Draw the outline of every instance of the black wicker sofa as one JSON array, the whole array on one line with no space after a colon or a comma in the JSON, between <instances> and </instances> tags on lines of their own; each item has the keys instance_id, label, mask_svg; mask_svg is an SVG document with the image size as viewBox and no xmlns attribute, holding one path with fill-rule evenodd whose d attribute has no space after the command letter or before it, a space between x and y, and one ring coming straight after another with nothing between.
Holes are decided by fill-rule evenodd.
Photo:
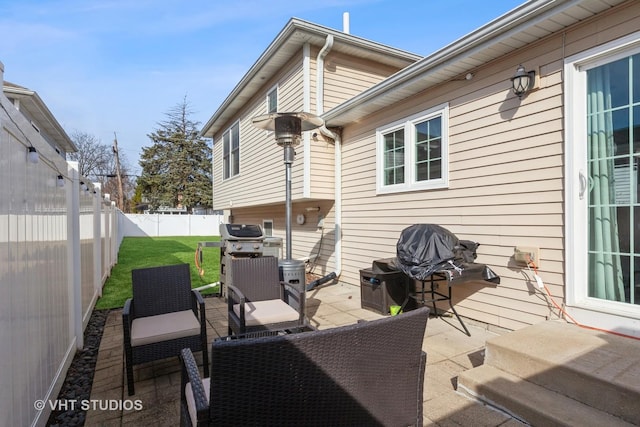
<instances>
[{"instance_id":1,"label":"black wicker sofa","mask_svg":"<svg viewBox=\"0 0 640 427\"><path fill-rule=\"evenodd\" d=\"M187 349L182 350L181 425L186 426L231 425L246 426L256 425L267 426L395 426L422 425L423 387L426 356L422 347L429 309L425 307L396 316L324 330L274 336L214 341L211 348L211 377L202 379L191 351Z\"/></svg>"}]
</instances>

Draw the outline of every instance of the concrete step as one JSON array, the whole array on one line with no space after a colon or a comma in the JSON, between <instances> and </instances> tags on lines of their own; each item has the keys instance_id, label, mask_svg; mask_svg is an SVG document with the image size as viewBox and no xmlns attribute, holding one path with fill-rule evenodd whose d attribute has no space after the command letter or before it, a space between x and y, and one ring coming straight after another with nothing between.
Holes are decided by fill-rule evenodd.
<instances>
[{"instance_id":1,"label":"concrete step","mask_svg":"<svg viewBox=\"0 0 640 427\"><path fill-rule=\"evenodd\" d=\"M524 422L534 426L553 427L557 426L586 427L618 427L635 425L616 417L552 391L490 366L484 365L461 373L458 378L458 391L491 406L498 408Z\"/></svg>"},{"instance_id":2,"label":"concrete step","mask_svg":"<svg viewBox=\"0 0 640 427\"><path fill-rule=\"evenodd\" d=\"M640 341L601 332L586 329L560 321L545 322L487 340L484 366L493 368L519 379L518 385L529 383L615 416L635 425L640 425L640 410L638 406L640 399ZM463 382L464 387L470 386Z\"/></svg>"}]
</instances>

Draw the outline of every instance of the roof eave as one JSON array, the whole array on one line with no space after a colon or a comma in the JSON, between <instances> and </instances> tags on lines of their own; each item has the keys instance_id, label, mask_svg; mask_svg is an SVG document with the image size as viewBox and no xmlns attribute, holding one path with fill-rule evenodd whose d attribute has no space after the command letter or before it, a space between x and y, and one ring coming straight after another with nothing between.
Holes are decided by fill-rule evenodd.
<instances>
[{"instance_id":1,"label":"roof eave","mask_svg":"<svg viewBox=\"0 0 640 427\"><path fill-rule=\"evenodd\" d=\"M40 97L37 92L14 84L9 85L3 85L3 93L10 94L24 102L30 103L33 109L37 110L38 114L43 121L37 124L47 129L46 131L65 152L77 152L78 149L57 120Z\"/></svg>"},{"instance_id":2,"label":"roof eave","mask_svg":"<svg viewBox=\"0 0 640 427\"><path fill-rule=\"evenodd\" d=\"M415 86L417 91L426 89L442 83L450 79L440 79L433 77L434 74L453 66L457 62L475 53L488 50L502 41L519 33L530 27L561 13L584 0L532 0L506 13L485 25L393 75L378 84L330 110L322 116L328 126L340 127L355 119L359 114L353 112L361 108L362 115L366 115L397 102L397 96L393 96L395 92L408 86Z\"/></svg>"},{"instance_id":3,"label":"roof eave","mask_svg":"<svg viewBox=\"0 0 640 427\"><path fill-rule=\"evenodd\" d=\"M311 35L320 36L324 38L329 35L333 35L335 39L362 49L374 51L389 58L395 58L399 61L409 64L422 59L422 56L412 53L380 44L336 30L295 18L292 18L276 37L274 40L256 61L199 132L202 137L212 137L227 120L220 120L225 112L239 99L239 95L248 87L253 80L258 78L262 80L272 77L273 74L257 76L273 58L275 54L289 44L293 47L302 47L302 43L296 40L292 40L293 35L298 31ZM244 97L251 96L255 93L251 92Z\"/></svg>"}]
</instances>

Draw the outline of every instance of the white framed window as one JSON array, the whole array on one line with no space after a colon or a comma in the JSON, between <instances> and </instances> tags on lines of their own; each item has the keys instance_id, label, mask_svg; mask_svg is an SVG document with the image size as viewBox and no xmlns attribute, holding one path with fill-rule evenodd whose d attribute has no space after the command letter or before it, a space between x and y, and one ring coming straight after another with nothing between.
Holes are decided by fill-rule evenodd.
<instances>
[{"instance_id":1,"label":"white framed window","mask_svg":"<svg viewBox=\"0 0 640 427\"><path fill-rule=\"evenodd\" d=\"M239 132L239 122L237 122L223 133L223 179L229 179L239 174L240 153L239 146L240 137Z\"/></svg>"},{"instance_id":2,"label":"white framed window","mask_svg":"<svg viewBox=\"0 0 640 427\"><path fill-rule=\"evenodd\" d=\"M279 87L275 86L267 93L266 99L267 113L274 113L278 111L278 88Z\"/></svg>"},{"instance_id":3,"label":"white framed window","mask_svg":"<svg viewBox=\"0 0 640 427\"><path fill-rule=\"evenodd\" d=\"M272 237L273 235L273 220L269 220L265 219L264 221L263 219L263 234L268 237Z\"/></svg>"},{"instance_id":4,"label":"white framed window","mask_svg":"<svg viewBox=\"0 0 640 427\"><path fill-rule=\"evenodd\" d=\"M377 153L377 193L381 194L397 192L444 188L448 187L448 104L443 104L380 128L376 129Z\"/></svg>"}]
</instances>

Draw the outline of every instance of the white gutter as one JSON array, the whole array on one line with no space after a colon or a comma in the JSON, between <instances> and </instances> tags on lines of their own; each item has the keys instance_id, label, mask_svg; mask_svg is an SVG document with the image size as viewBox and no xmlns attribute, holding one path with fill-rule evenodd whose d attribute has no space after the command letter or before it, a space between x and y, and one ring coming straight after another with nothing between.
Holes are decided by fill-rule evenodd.
<instances>
[{"instance_id":1,"label":"white gutter","mask_svg":"<svg viewBox=\"0 0 640 427\"><path fill-rule=\"evenodd\" d=\"M381 96L415 83L426 75L444 69L462 59L487 50L494 45L517 35L527 29L559 15L566 10L579 4L585 0L534 0L525 3L465 36L462 37L441 49L409 66L367 90L355 96L328 112L324 119L329 122L345 116L347 112L361 106L375 102ZM423 90L428 86L421 86L419 90ZM442 83L438 81L429 85ZM398 102L394 97L392 102Z\"/></svg>"},{"instance_id":2,"label":"white gutter","mask_svg":"<svg viewBox=\"0 0 640 427\"><path fill-rule=\"evenodd\" d=\"M328 34L324 45L320 51L317 58L316 79L316 88L317 92L316 101L316 114L321 116L324 112L324 59L331 49L333 47L334 39L333 35Z\"/></svg>"}]
</instances>

